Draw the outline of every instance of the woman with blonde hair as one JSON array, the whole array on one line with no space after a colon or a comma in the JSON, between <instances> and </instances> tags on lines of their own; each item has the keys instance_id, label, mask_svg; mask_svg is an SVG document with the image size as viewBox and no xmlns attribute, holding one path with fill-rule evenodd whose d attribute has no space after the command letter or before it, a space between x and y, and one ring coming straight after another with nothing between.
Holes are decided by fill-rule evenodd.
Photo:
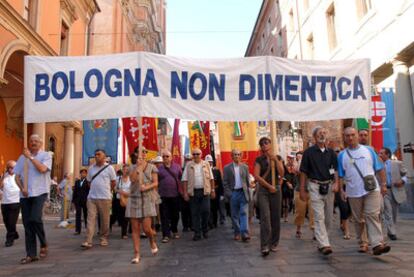
<instances>
[{"instance_id":1,"label":"woman with blonde hair","mask_svg":"<svg viewBox=\"0 0 414 277\"><path fill-rule=\"evenodd\" d=\"M134 247L134 257L130 262L136 264L140 262L140 233L141 225L145 233L149 240L152 254L155 255L158 253L158 248L155 239L155 233L151 227L152 217L156 216L156 207L152 197L153 191L158 189L158 177L157 175L158 171L154 165L146 162L142 155L137 158L137 163L131 167L130 180L131 180L130 191L126 211L126 217L130 218L132 229L132 235ZM144 148L142 152L146 151Z\"/></svg>"}]
</instances>

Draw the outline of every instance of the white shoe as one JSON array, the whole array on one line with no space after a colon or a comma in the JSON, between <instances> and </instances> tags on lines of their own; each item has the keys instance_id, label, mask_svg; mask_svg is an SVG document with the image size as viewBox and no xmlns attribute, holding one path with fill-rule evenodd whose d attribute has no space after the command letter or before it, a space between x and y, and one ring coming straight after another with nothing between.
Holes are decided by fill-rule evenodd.
<instances>
[{"instance_id":1,"label":"white shoe","mask_svg":"<svg viewBox=\"0 0 414 277\"><path fill-rule=\"evenodd\" d=\"M131 260L132 265L133 264L138 264L140 261L140 257L139 256L134 258Z\"/></svg>"}]
</instances>

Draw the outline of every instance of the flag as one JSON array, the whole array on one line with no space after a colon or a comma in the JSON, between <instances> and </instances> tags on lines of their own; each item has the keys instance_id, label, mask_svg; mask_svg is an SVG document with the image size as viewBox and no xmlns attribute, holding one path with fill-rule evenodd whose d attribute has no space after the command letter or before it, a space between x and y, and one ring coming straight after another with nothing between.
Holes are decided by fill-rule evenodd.
<instances>
[{"instance_id":1,"label":"flag","mask_svg":"<svg viewBox=\"0 0 414 277\"><path fill-rule=\"evenodd\" d=\"M104 120L95 120L83 121L83 131L84 129L83 141L82 162L83 166L88 166L93 159L95 155L95 149L102 149L105 151L107 156L111 158L111 163L116 164L118 161L118 119L106 119Z\"/></svg>"},{"instance_id":2,"label":"flag","mask_svg":"<svg viewBox=\"0 0 414 277\"><path fill-rule=\"evenodd\" d=\"M156 157L158 153L158 146L157 125L156 118L142 117L143 146L148 150L147 158L148 160L152 159ZM139 146L139 129L137 119L134 117L122 118L124 129L124 134L126 138L128 147L129 153L133 153L134 149Z\"/></svg>"},{"instance_id":3,"label":"flag","mask_svg":"<svg viewBox=\"0 0 414 277\"><path fill-rule=\"evenodd\" d=\"M208 121L204 122L200 121L196 121L194 122L189 122L188 125L189 132L190 148L191 152L193 148L199 148L202 152L202 157L204 157L209 154L210 154L210 124Z\"/></svg>"},{"instance_id":4,"label":"flag","mask_svg":"<svg viewBox=\"0 0 414 277\"><path fill-rule=\"evenodd\" d=\"M221 153L221 157L222 165L224 166L232 161L231 154L232 149L239 149L242 153L242 161L249 166L249 171L253 174L254 167L254 163L256 158L259 154L257 142L257 122L235 122L218 122L219 144Z\"/></svg>"},{"instance_id":5,"label":"flag","mask_svg":"<svg viewBox=\"0 0 414 277\"><path fill-rule=\"evenodd\" d=\"M174 127L172 141L171 153L172 155L172 161L176 163L181 166L182 162L181 157L181 146L179 132L180 119L175 119L174 123Z\"/></svg>"},{"instance_id":6,"label":"flag","mask_svg":"<svg viewBox=\"0 0 414 277\"><path fill-rule=\"evenodd\" d=\"M395 118L394 105L394 90L391 88L382 88L379 94L371 96L371 118L369 122L364 119L357 119L357 126L358 130L363 129L369 129L369 124L371 124L371 145L375 150L380 151L381 148L386 147L390 149L393 154L397 149L397 142Z\"/></svg>"}]
</instances>

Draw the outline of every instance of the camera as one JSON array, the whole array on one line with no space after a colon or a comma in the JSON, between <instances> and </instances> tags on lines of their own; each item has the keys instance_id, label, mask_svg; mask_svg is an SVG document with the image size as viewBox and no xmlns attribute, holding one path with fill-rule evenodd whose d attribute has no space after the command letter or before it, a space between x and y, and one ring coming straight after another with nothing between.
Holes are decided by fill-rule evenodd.
<instances>
[{"instance_id":1,"label":"camera","mask_svg":"<svg viewBox=\"0 0 414 277\"><path fill-rule=\"evenodd\" d=\"M406 153L414 153L414 143L411 143L410 141L410 143L403 145L403 152Z\"/></svg>"}]
</instances>

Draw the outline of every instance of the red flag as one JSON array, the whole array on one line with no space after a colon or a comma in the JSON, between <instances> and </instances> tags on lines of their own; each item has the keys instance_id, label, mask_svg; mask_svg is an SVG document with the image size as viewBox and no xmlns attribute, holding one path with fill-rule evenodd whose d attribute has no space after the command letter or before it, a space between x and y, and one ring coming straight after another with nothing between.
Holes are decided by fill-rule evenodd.
<instances>
[{"instance_id":1,"label":"red flag","mask_svg":"<svg viewBox=\"0 0 414 277\"><path fill-rule=\"evenodd\" d=\"M157 129L156 118L142 117L143 142L143 146L148 150L147 158L150 159L154 158L157 154L158 150L158 144ZM129 117L127 118L123 118L124 132L127 141L129 153L132 153L139 143L138 137L139 139L138 124L136 117Z\"/></svg>"},{"instance_id":2,"label":"red flag","mask_svg":"<svg viewBox=\"0 0 414 277\"><path fill-rule=\"evenodd\" d=\"M175 119L174 124L174 128L172 140L172 145L171 149L172 157L172 161L180 165L181 165L181 146L180 142L179 131L180 119Z\"/></svg>"}]
</instances>

